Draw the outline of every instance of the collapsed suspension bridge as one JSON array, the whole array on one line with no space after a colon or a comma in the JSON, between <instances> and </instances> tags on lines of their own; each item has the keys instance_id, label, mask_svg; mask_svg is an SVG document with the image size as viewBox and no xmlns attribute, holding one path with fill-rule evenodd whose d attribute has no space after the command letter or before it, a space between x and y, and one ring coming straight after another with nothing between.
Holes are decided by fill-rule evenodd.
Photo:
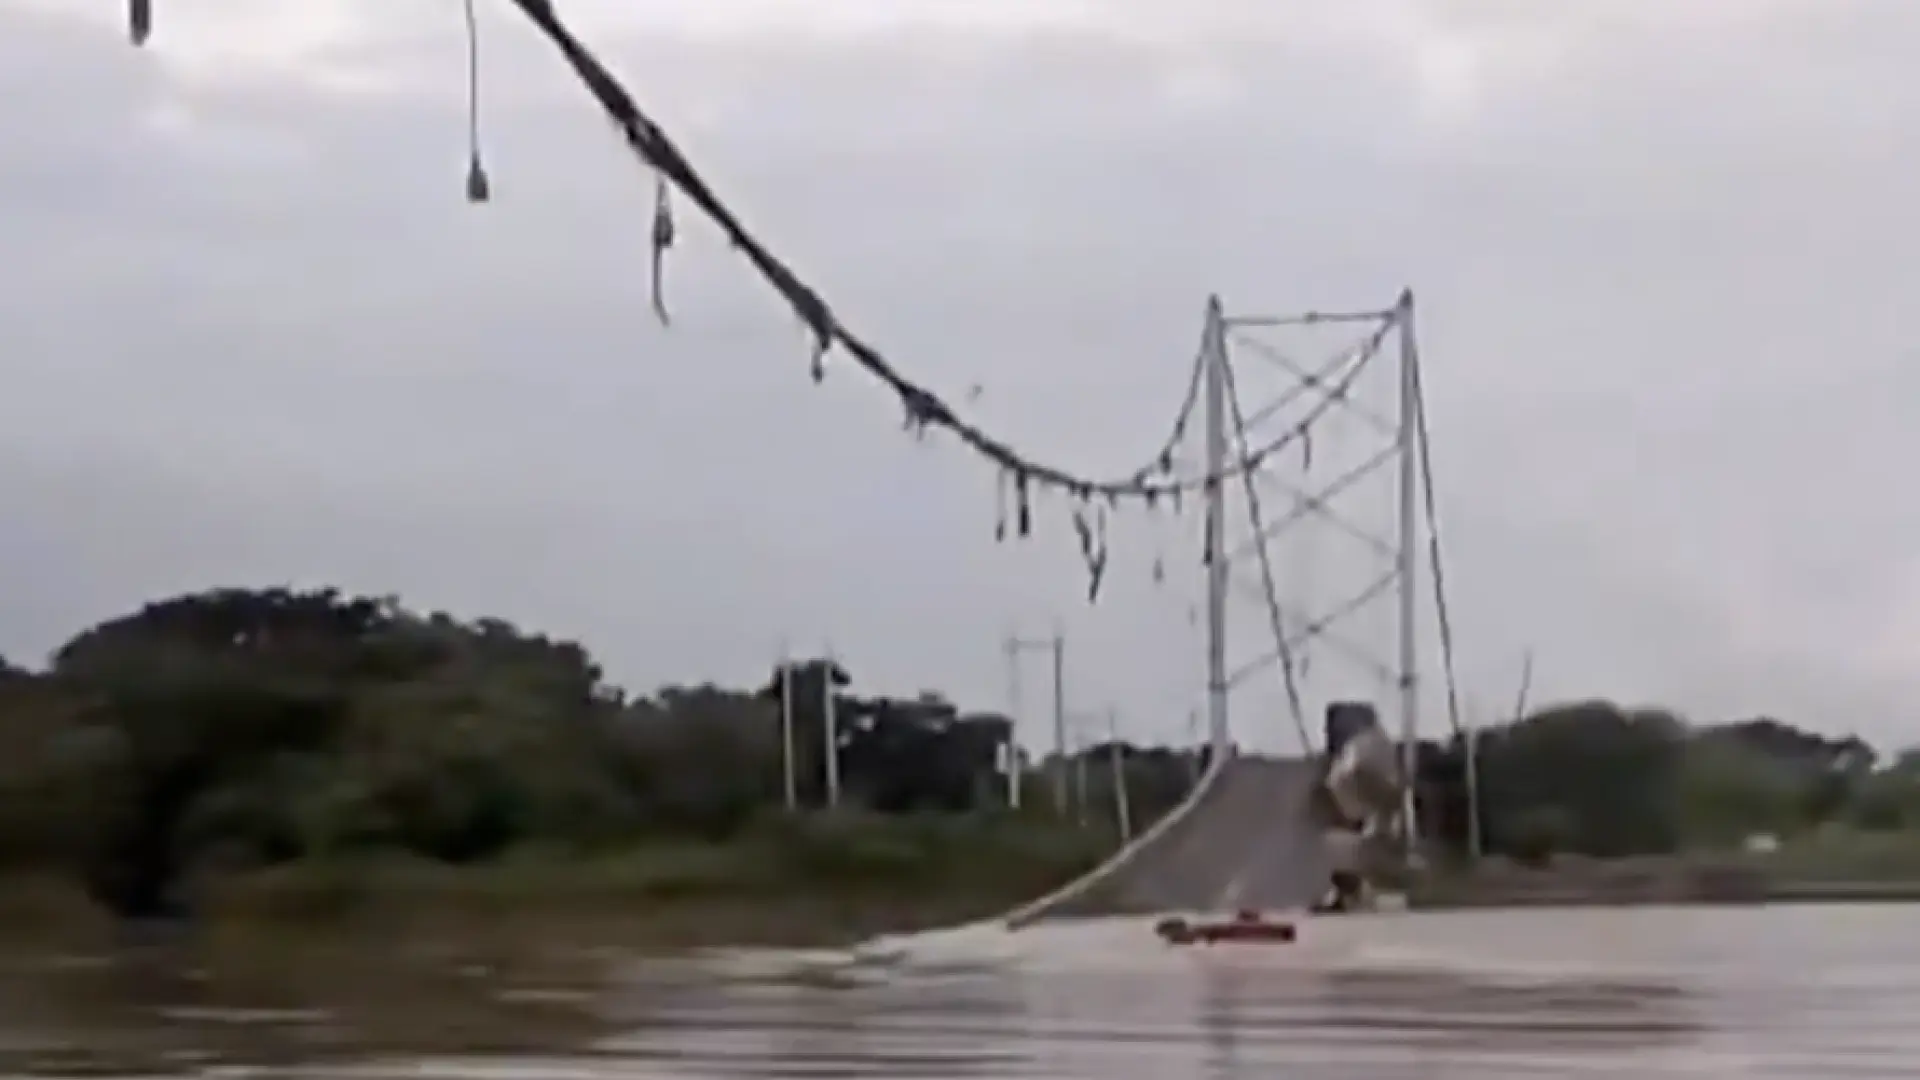
<instances>
[{"instance_id":1,"label":"collapsed suspension bridge","mask_svg":"<svg viewBox=\"0 0 1920 1080\"><path fill-rule=\"evenodd\" d=\"M1335 693L1313 693L1314 650L1321 645L1371 678L1361 693L1395 700L1402 756L1396 800L1363 823L1397 837L1412 855L1419 833L1411 782L1422 690L1418 649L1422 561L1428 567L1450 726L1458 734L1460 721L1412 293L1381 310L1275 317L1229 315L1216 298L1208 304L1203 344L1169 438L1144 465L1102 480L1036 460L963 418L952 406L910 378L857 333L725 204L680 148L546 0L509 1L553 45L655 181L652 229L653 308L664 323L668 318L661 287L664 258L678 234L669 196L675 191L695 205L791 307L813 335L812 375L820 380L828 353L837 350L898 397L912 432L944 431L1000 471L1003 499L999 532L1030 533L1038 494L1062 496L1078 536L1094 599L1107 569L1107 514L1125 503L1150 505L1197 493L1203 500L1208 767L1184 802L1090 874L1010 917L1016 926L1051 916L1108 908L1290 907L1307 903L1322 891L1335 855L1320 795L1331 745L1315 749L1309 704L1332 706ZM1317 567L1286 590L1274 551L1285 536L1325 525L1372 556L1373 574L1323 608L1310 610L1301 597L1323 576ZM1238 753L1228 717L1232 694L1273 671L1298 752L1285 759ZM492 186L480 156L478 27L471 0L463 0L468 51L469 202L487 203ZM1257 336L1286 327L1354 327L1363 337L1316 364L1300 364ZM1325 481L1308 476L1325 430L1341 418L1363 420L1377 447ZM1392 468L1393 504L1387 529L1366 528L1337 506L1373 476ZM1292 376L1289 387L1270 401L1249 405L1234 360L1236 350L1268 359ZM1229 603L1238 594L1257 600L1264 649L1235 666ZM1378 601L1393 598L1393 648L1384 654L1345 630ZM1359 389L1365 374L1389 367L1393 370L1392 416L1364 405ZM146 44L153 29L152 0L128 0L129 30L135 44ZM1182 468L1186 434L1197 410L1203 419L1202 460L1198 469ZM1301 465L1298 483L1279 482L1277 462L1290 453ZM1230 543L1229 505L1240 506L1246 536ZM1397 365L1376 364L1389 345L1397 345ZM1276 515L1266 503L1276 493L1288 506ZM1252 563L1253 586L1235 574Z\"/></svg>"},{"instance_id":2,"label":"collapsed suspension bridge","mask_svg":"<svg viewBox=\"0 0 1920 1080\"><path fill-rule=\"evenodd\" d=\"M1305 907L1324 894L1332 870L1352 856L1351 826L1363 825L1399 840L1404 856L1415 857L1419 834L1411 783L1398 782L1396 805L1380 806L1375 821L1338 820L1322 797L1330 747L1313 739L1315 707L1334 710L1342 699L1392 697L1397 707L1402 777L1411 777L1420 724L1422 601L1431 601L1450 727L1460 731L1452 620L1448 608L1413 296L1405 291L1390 308L1373 311L1235 317L1210 300L1203 342L1168 446L1178 447L1199 412L1204 473L1221 479L1205 487L1203 548L1208 767L1184 802L1092 873L1008 916L1015 928L1048 918L1111 912ZM1231 701L1264 676L1279 693L1293 753L1273 757L1244 752L1242 743L1265 733L1229 723ZM1318 529L1344 544L1345 566L1316 561L1284 589L1280 550ZM1300 360L1264 338L1277 330L1345 327L1359 337L1312 359ZM1264 361L1287 377L1280 391L1265 401L1250 401L1242 357ZM1389 600L1392 648L1383 650L1350 628ZM1363 521L1368 480L1390 497L1385 529ZM1235 633L1233 601L1252 598L1262 623L1254 635ZM1272 446L1291 449L1297 476L1284 477ZM1309 599L1309 591L1345 576L1351 588ZM1342 425L1363 435L1342 449L1328 446ZM1349 678L1329 674L1329 660L1344 662ZM1261 434L1277 424L1280 441Z\"/></svg>"}]
</instances>

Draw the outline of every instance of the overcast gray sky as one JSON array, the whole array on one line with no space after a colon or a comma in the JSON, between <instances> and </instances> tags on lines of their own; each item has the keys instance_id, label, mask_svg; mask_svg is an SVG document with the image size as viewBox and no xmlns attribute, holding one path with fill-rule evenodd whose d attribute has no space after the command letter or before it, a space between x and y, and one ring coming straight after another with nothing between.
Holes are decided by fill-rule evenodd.
<instances>
[{"instance_id":1,"label":"overcast gray sky","mask_svg":"<svg viewBox=\"0 0 1920 1080\"><path fill-rule=\"evenodd\" d=\"M754 225L909 370L958 398L979 384L978 418L1039 456L1105 475L1150 452L1177 401L1209 291L1240 312L1386 304L1403 284L1416 288L1463 680L1485 709L1511 696L1523 647L1539 649L1537 694L1667 702L1704 721L1760 712L1889 742L1920 739L1920 512L1907 462L1920 454L1920 356L1901 306L1919 295L1920 173L1920 5L1906 0L1342 0L568 0L565 8ZM9 392L0 397L0 654L35 658L80 627L152 596L221 583L328 582L579 636L629 685L758 678L781 648L833 644L870 688L942 687L971 705L1003 703L1002 634L1065 625L1075 706L1120 705L1130 735L1176 733L1201 681L1189 525L1116 525L1110 594L1087 609L1068 527L1052 514L1028 546L995 546L993 474L951 445L904 437L894 402L843 362L815 389L795 322L707 229L689 226L670 269L671 331L646 310L649 186L555 58L500 0L483 0L487 141L498 200L483 210L464 205L459 13L449 0L162 0L153 48L127 49L115 0L0 0L0 350ZM1235 706L1242 738L1284 745L1271 694ZM1265 631L1250 606L1233 623L1246 651ZM1028 664L1027 697L1041 698L1044 668ZM1169 584L1148 581L1164 544Z\"/></svg>"}]
</instances>

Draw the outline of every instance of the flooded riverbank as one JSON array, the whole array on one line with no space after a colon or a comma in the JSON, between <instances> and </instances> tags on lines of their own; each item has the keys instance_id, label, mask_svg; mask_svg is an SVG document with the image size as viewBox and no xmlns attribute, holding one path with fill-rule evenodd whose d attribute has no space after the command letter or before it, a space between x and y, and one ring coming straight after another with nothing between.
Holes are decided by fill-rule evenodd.
<instances>
[{"instance_id":1,"label":"flooded riverbank","mask_svg":"<svg viewBox=\"0 0 1920 1080\"><path fill-rule=\"evenodd\" d=\"M1531 907L1535 906L1735 904L1876 904L1920 902L1920 877L1911 844L1902 836L1891 843L1873 838L1847 843L1810 844L1786 854L1705 853L1598 860L1566 858L1544 868L1485 859L1471 872L1436 872L1408 884L1408 900L1413 906L1430 909Z\"/></svg>"},{"instance_id":2,"label":"flooded riverbank","mask_svg":"<svg viewBox=\"0 0 1920 1080\"><path fill-rule=\"evenodd\" d=\"M908 1078L1233 1078L1674 1076L1904 1076L1920 1050L1909 1019L1920 1006L1920 907L1817 907L1420 913L1312 921L1298 949L1169 950L1155 945L1140 919L1063 923L1011 935L991 926L877 941L854 950L712 952L698 957L648 958L612 945L481 945L420 937L410 946L355 949L350 943L224 958L177 946L93 957L15 947L0 960L0 1074L203 1075L241 1065L281 1076L635 1078L861 1076Z\"/></svg>"}]
</instances>

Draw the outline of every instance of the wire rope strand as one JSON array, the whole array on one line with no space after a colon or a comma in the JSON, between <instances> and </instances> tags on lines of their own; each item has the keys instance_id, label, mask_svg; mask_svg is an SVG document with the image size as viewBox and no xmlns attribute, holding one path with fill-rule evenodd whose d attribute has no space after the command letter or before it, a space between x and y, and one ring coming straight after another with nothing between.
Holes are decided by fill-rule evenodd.
<instances>
[{"instance_id":1,"label":"wire rope strand","mask_svg":"<svg viewBox=\"0 0 1920 1080\"><path fill-rule=\"evenodd\" d=\"M466 199L472 203L485 203L491 200L491 182L484 165L481 147L481 69L479 45L479 28L475 0L462 0L462 6L466 51L466 99L467 145L469 157L466 181Z\"/></svg>"},{"instance_id":2,"label":"wire rope strand","mask_svg":"<svg viewBox=\"0 0 1920 1080\"><path fill-rule=\"evenodd\" d=\"M1433 477L1427 409L1421 381L1421 368L1416 354L1412 362L1409 380L1413 397L1415 434L1418 453L1425 521L1428 535L1428 556L1434 589L1437 625L1447 697L1448 718L1453 735L1460 736L1464 734L1456 675L1455 642L1444 573L1444 562Z\"/></svg>"},{"instance_id":3,"label":"wire rope strand","mask_svg":"<svg viewBox=\"0 0 1920 1080\"><path fill-rule=\"evenodd\" d=\"M1264 601L1270 629L1276 641L1276 652L1289 709L1303 753L1309 755L1313 754L1313 744L1296 675L1293 651L1289 641L1266 535L1265 518L1253 471L1243 471L1241 476L1262 579ZM1221 363L1230 416L1235 425L1236 439L1244 453L1248 437L1245 419L1231 362L1223 356L1216 361ZM1356 371L1366 365L1369 355L1355 364ZM1226 558L1225 553L1216 553L1216 558ZM1299 430L1307 430L1304 420Z\"/></svg>"}]
</instances>

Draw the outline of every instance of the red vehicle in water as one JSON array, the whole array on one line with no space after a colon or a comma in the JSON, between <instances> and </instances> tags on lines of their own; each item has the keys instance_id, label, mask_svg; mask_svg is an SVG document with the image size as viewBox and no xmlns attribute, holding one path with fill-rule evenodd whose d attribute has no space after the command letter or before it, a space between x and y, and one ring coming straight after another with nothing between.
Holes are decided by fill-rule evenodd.
<instances>
[{"instance_id":1,"label":"red vehicle in water","mask_svg":"<svg viewBox=\"0 0 1920 1080\"><path fill-rule=\"evenodd\" d=\"M1297 939L1297 929L1294 922L1267 918L1257 911L1243 909L1230 919L1210 922L1191 922L1179 917L1171 917L1161 920L1156 926L1156 933L1167 943L1173 945L1211 944L1231 942L1294 943Z\"/></svg>"}]
</instances>

